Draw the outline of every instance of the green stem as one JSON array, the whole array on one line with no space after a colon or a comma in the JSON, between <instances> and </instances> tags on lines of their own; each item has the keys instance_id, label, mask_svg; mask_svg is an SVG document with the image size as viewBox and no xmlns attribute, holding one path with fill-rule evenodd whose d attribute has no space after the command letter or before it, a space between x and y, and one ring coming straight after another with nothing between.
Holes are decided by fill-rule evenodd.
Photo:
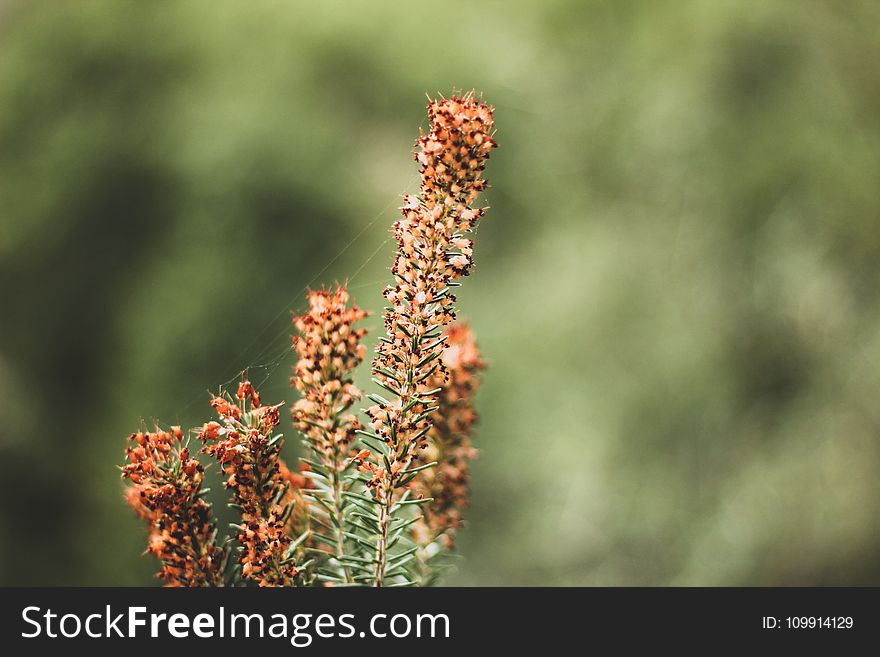
<instances>
[{"instance_id":1,"label":"green stem","mask_svg":"<svg viewBox=\"0 0 880 657\"><path fill-rule=\"evenodd\" d=\"M333 475L332 498L331 503L334 510L337 522L335 534L336 544L336 556L341 566L346 583L353 583L354 580L349 567L342 558L345 554L344 515L342 476L341 470L334 466Z\"/></svg>"},{"instance_id":2,"label":"green stem","mask_svg":"<svg viewBox=\"0 0 880 657\"><path fill-rule=\"evenodd\" d=\"M377 541L376 556L376 566L374 574L374 586L379 587L384 586L385 571L387 563L387 546L390 523L390 509L393 502L392 492L393 488L389 486L385 491L383 503L379 506L379 515L378 519L379 531L379 536Z\"/></svg>"}]
</instances>

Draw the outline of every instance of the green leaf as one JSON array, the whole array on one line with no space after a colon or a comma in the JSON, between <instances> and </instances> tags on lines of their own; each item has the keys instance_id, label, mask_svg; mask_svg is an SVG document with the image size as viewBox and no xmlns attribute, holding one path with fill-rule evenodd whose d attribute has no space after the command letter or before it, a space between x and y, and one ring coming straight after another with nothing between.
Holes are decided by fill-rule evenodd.
<instances>
[{"instance_id":1,"label":"green leaf","mask_svg":"<svg viewBox=\"0 0 880 657\"><path fill-rule=\"evenodd\" d=\"M324 511L331 521L338 526L339 522L335 515L335 511L328 502L321 498L310 494L308 494L303 496L308 500L312 500L322 507Z\"/></svg>"},{"instance_id":2,"label":"green leaf","mask_svg":"<svg viewBox=\"0 0 880 657\"><path fill-rule=\"evenodd\" d=\"M422 514L419 514L414 517L406 519L398 517L392 519L392 523L399 521L403 523L394 529L395 532L401 532L412 525L417 522L422 518Z\"/></svg>"},{"instance_id":3,"label":"green leaf","mask_svg":"<svg viewBox=\"0 0 880 657\"><path fill-rule=\"evenodd\" d=\"M437 465L439 461L433 461L427 464L413 468L409 468L403 471L401 474L413 474L433 467Z\"/></svg>"},{"instance_id":4,"label":"green leaf","mask_svg":"<svg viewBox=\"0 0 880 657\"><path fill-rule=\"evenodd\" d=\"M364 531L368 535L372 536L373 535L379 535L379 529L371 529L363 525L358 522L353 520L349 520L349 524L354 527L358 528Z\"/></svg>"},{"instance_id":5,"label":"green leaf","mask_svg":"<svg viewBox=\"0 0 880 657\"><path fill-rule=\"evenodd\" d=\"M378 368L374 371L395 381L399 384L401 382L398 378L396 373L386 368Z\"/></svg>"},{"instance_id":6,"label":"green leaf","mask_svg":"<svg viewBox=\"0 0 880 657\"><path fill-rule=\"evenodd\" d=\"M433 497L429 498L424 498L409 500L402 500L397 502L393 508L401 506L411 505L424 504L434 501Z\"/></svg>"},{"instance_id":7,"label":"green leaf","mask_svg":"<svg viewBox=\"0 0 880 657\"><path fill-rule=\"evenodd\" d=\"M417 383L421 383L427 379L436 372L439 367L439 364L435 364L432 368L425 373L419 376L416 380Z\"/></svg>"},{"instance_id":8,"label":"green leaf","mask_svg":"<svg viewBox=\"0 0 880 657\"><path fill-rule=\"evenodd\" d=\"M404 486L411 482L416 477L418 473L414 473L409 475L408 475L401 478L397 485L400 486Z\"/></svg>"},{"instance_id":9,"label":"green leaf","mask_svg":"<svg viewBox=\"0 0 880 657\"><path fill-rule=\"evenodd\" d=\"M284 484L278 491L274 497L272 502L272 506L278 505L282 499L289 489L289 484Z\"/></svg>"},{"instance_id":10,"label":"green leaf","mask_svg":"<svg viewBox=\"0 0 880 657\"><path fill-rule=\"evenodd\" d=\"M377 563L375 559L356 557L352 555L343 555L339 557L340 561L352 562L356 562L364 564L373 564Z\"/></svg>"},{"instance_id":11,"label":"green leaf","mask_svg":"<svg viewBox=\"0 0 880 657\"><path fill-rule=\"evenodd\" d=\"M304 543L308 538L311 534L311 530L307 530L299 536L289 545L285 554L285 558L292 556L298 547Z\"/></svg>"},{"instance_id":12,"label":"green leaf","mask_svg":"<svg viewBox=\"0 0 880 657\"><path fill-rule=\"evenodd\" d=\"M386 411L386 421L389 428L390 436L390 440L392 445L397 445L397 429L396 424L391 421L390 413Z\"/></svg>"},{"instance_id":13,"label":"green leaf","mask_svg":"<svg viewBox=\"0 0 880 657\"><path fill-rule=\"evenodd\" d=\"M346 537L357 542L369 550L373 550L376 549L376 546L365 540L353 533L349 532L342 532Z\"/></svg>"},{"instance_id":14,"label":"green leaf","mask_svg":"<svg viewBox=\"0 0 880 657\"><path fill-rule=\"evenodd\" d=\"M420 414L415 420L416 423L420 422L425 419L426 419L435 411L439 408L439 405L433 405L435 406L430 406L425 409L425 411Z\"/></svg>"},{"instance_id":15,"label":"green leaf","mask_svg":"<svg viewBox=\"0 0 880 657\"><path fill-rule=\"evenodd\" d=\"M293 509L293 504L288 504L284 509L279 518L280 522L286 523Z\"/></svg>"},{"instance_id":16,"label":"green leaf","mask_svg":"<svg viewBox=\"0 0 880 657\"><path fill-rule=\"evenodd\" d=\"M420 439L430 431L433 426L429 425L417 433L411 438L411 442L414 443Z\"/></svg>"},{"instance_id":17,"label":"green leaf","mask_svg":"<svg viewBox=\"0 0 880 657\"><path fill-rule=\"evenodd\" d=\"M377 505L381 503L374 498L359 494L352 491L343 491L343 496L353 498L370 504Z\"/></svg>"},{"instance_id":18,"label":"green leaf","mask_svg":"<svg viewBox=\"0 0 880 657\"><path fill-rule=\"evenodd\" d=\"M379 405L384 406L390 406L390 402L379 395L374 393L370 393L366 395L368 399Z\"/></svg>"},{"instance_id":19,"label":"green leaf","mask_svg":"<svg viewBox=\"0 0 880 657\"><path fill-rule=\"evenodd\" d=\"M394 395L399 396L400 392L394 389L388 385L377 378L373 377L372 381L390 393Z\"/></svg>"},{"instance_id":20,"label":"green leaf","mask_svg":"<svg viewBox=\"0 0 880 657\"><path fill-rule=\"evenodd\" d=\"M395 569L391 571L385 571L385 579L400 577L408 577L412 575L406 568L400 567L402 568Z\"/></svg>"},{"instance_id":21,"label":"green leaf","mask_svg":"<svg viewBox=\"0 0 880 657\"><path fill-rule=\"evenodd\" d=\"M374 506L367 506L365 503L355 499L349 499L350 503L356 508L359 509L366 514L370 515L376 507Z\"/></svg>"},{"instance_id":22,"label":"green leaf","mask_svg":"<svg viewBox=\"0 0 880 657\"><path fill-rule=\"evenodd\" d=\"M384 455L387 451L382 443L373 444L372 441L368 441L366 438L362 437L358 440L364 444L371 450L376 453Z\"/></svg>"},{"instance_id":23,"label":"green leaf","mask_svg":"<svg viewBox=\"0 0 880 657\"><path fill-rule=\"evenodd\" d=\"M375 530L378 530L378 524L375 516L354 511L349 514L353 517L356 517L374 525Z\"/></svg>"},{"instance_id":24,"label":"green leaf","mask_svg":"<svg viewBox=\"0 0 880 657\"><path fill-rule=\"evenodd\" d=\"M440 356L443 353L440 351L436 351L431 353L427 356L418 362L415 369L421 369L421 368Z\"/></svg>"},{"instance_id":25,"label":"green leaf","mask_svg":"<svg viewBox=\"0 0 880 657\"><path fill-rule=\"evenodd\" d=\"M431 351L440 345L447 341L448 337L444 335L440 338L431 344L423 348L427 351ZM437 350L436 354L439 355L443 352Z\"/></svg>"},{"instance_id":26,"label":"green leaf","mask_svg":"<svg viewBox=\"0 0 880 657\"><path fill-rule=\"evenodd\" d=\"M337 543L336 539L324 535L317 532L312 532L312 536L316 539L330 546L336 547Z\"/></svg>"},{"instance_id":27,"label":"green leaf","mask_svg":"<svg viewBox=\"0 0 880 657\"><path fill-rule=\"evenodd\" d=\"M415 546L410 548L405 551L398 554L394 555L389 558L389 564L393 560L402 558L408 556L417 552L420 548L420 546Z\"/></svg>"}]
</instances>

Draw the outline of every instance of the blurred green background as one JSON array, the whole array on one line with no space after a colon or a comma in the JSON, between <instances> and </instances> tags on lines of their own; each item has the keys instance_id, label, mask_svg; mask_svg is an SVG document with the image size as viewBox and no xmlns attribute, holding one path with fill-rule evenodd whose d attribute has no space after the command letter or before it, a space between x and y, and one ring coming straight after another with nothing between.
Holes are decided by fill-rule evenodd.
<instances>
[{"instance_id":1,"label":"blurred green background","mask_svg":"<svg viewBox=\"0 0 880 657\"><path fill-rule=\"evenodd\" d=\"M155 563L142 555L145 533L122 502L118 471L125 439L142 417L193 426L208 418L207 394L247 365L269 401L287 399L289 311L303 309L305 286L349 278L355 300L377 312L392 255L388 232L402 193L418 188L412 145L424 120L425 94L475 87L496 107L499 147L489 165L489 211L477 237L477 269L459 294L461 313L472 322L491 366L479 398L481 414L469 526L458 541L463 562L446 584L649 585L880 584L880 4L870 1L658 1L230 2L0 2L0 584L151 584ZM382 325L373 316L370 346Z\"/></svg>"}]
</instances>

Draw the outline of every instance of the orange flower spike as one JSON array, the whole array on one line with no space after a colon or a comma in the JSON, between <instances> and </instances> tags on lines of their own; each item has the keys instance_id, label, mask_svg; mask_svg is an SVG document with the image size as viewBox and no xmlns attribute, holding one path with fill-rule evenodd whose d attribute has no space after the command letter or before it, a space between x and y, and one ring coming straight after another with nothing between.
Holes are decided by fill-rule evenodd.
<instances>
[{"instance_id":1,"label":"orange flower spike","mask_svg":"<svg viewBox=\"0 0 880 657\"><path fill-rule=\"evenodd\" d=\"M419 197L405 196L401 217L393 227L398 246L392 269L395 282L383 292L390 306L383 318L388 337L379 344L372 368L377 380L393 397L370 396L376 404L366 410L377 437L390 448L389 461L401 463L401 467L386 469L371 482L380 505L379 518L380 536L377 543L375 585L383 586L390 512L404 475L418 448L427 447L432 413L436 408L438 388L436 378L445 379L441 355L447 338L440 333L454 318L452 287L458 285L457 279L468 274L472 265L473 244L464 235L473 230L486 209L471 207L487 184L482 175L491 150L495 146L493 110L470 94L432 101L427 105L431 129L417 140L415 158L420 165L421 183Z\"/></svg>"},{"instance_id":2,"label":"orange flower spike","mask_svg":"<svg viewBox=\"0 0 880 657\"><path fill-rule=\"evenodd\" d=\"M303 396L294 405L292 411L293 424L302 435L316 463L329 482L329 491L324 495L339 522L332 532L336 544L333 551L340 562L345 553L345 538L343 528L347 502L342 495L347 486L343 481L345 471L351 465L352 445L362 425L349 410L362 394L353 383L352 372L364 360L365 348L361 342L367 330L353 326L368 316L366 312L349 303L349 294L344 287L338 286L333 290L315 290L308 293L309 310L293 320L297 333L292 339L298 359L290 382ZM348 581L352 581L348 567L340 566L339 573Z\"/></svg>"},{"instance_id":3,"label":"orange flower spike","mask_svg":"<svg viewBox=\"0 0 880 657\"><path fill-rule=\"evenodd\" d=\"M281 442L273 438L272 433L279 423L279 405L265 406L249 381L245 380L239 384L236 394L237 404L229 397L213 396L211 403L221 422L207 422L198 436L204 444L202 452L216 459L221 465L226 476L225 487L232 492L232 498L242 516L237 537L243 548L239 561L243 577L263 586L290 586L295 584L299 571L287 555L291 540L286 529L295 500L290 491L287 477L281 466L280 455Z\"/></svg>"},{"instance_id":4,"label":"orange flower spike","mask_svg":"<svg viewBox=\"0 0 880 657\"><path fill-rule=\"evenodd\" d=\"M197 460L191 458L180 427L172 427L171 431L139 432L131 434L126 452L128 463L122 467L122 476L133 484L126 490L125 499L139 517L147 521L150 532L147 549L161 561L162 567L157 576L169 586L223 586L223 564L227 553L215 545L216 529L210 506L201 496L204 470Z\"/></svg>"}]
</instances>

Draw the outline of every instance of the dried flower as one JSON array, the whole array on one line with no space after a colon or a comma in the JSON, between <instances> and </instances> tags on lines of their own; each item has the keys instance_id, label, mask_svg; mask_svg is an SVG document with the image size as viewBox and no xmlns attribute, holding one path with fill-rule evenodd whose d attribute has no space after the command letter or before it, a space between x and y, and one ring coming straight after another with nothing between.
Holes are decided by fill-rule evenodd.
<instances>
[{"instance_id":1,"label":"dried flower","mask_svg":"<svg viewBox=\"0 0 880 657\"><path fill-rule=\"evenodd\" d=\"M150 533L147 551L156 556L163 564L157 576L169 586L223 586L223 565L225 553L215 545L216 530L210 504L201 497L204 469L196 459L192 458L180 427L172 427L169 432L158 428L153 432L140 431L130 435L126 455L127 462L122 468L122 477L133 484L126 490L125 499L139 517L148 522Z\"/></svg>"},{"instance_id":2,"label":"dried flower","mask_svg":"<svg viewBox=\"0 0 880 657\"><path fill-rule=\"evenodd\" d=\"M354 306L348 307L349 295L345 287L337 286L333 292L327 290L309 291L309 311L293 320L298 333L292 339L298 358L290 383L304 395L292 408L293 425L301 432L313 456L312 468L319 477L309 494L317 499L312 509L312 520L322 529L314 534L331 549L336 558L336 567L330 572L319 573L327 582L340 578L351 583L351 572L341 561L345 553L344 529L347 505L342 493L347 489L345 474L351 463L351 450L357 431L363 428L355 416L347 411L362 395L352 381L352 371L363 361L365 349L361 342L367 330L353 328L355 324L366 317L367 313Z\"/></svg>"},{"instance_id":3,"label":"dried flower","mask_svg":"<svg viewBox=\"0 0 880 657\"><path fill-rule=\"evenodd\" d=\"M295 584L298 570L289 551L291 540L286 530L292 507L286 500L290 486L279 462L281 437L271 435L280 420L279 405L271 406L262 405L260 398L248 380L239 385L235 400L228 396L212 398L211 404L217 412L221 422L207 422L198 435L205 445L202 451L218 461L226 478L225 487L231 490L235 508L242 514L237 537L244 549L239 558L242 576L263 586L290 586Z\"/></svg>"},{"instance_id":4,"label":"dried flower","mask_svg":"<svg viewBox=\"0 0 880 657\"><path fill-rule=\"evenodd\" d=\"M485 209L471 207L486 183L481 176L494 143L492 109L470 94L429 102L430 131L419 138L415 158L419 162L422 181L419 197L407 196L402 210L403 218L395 224L394 233L398 246L392 272L396 282L383 293L391 305L384 316L387 337L381 340L373 366L376 381L393 397L370 396L376 404L367 410L375 437L384 444L374 460L359 466L370 476L370 485L379 504L375 584L381 587L388 558L388 533L396 494L418 447L426 447L431 414L436 409L438 388L433 386L435 376L444 372L440 359L446 338L441 336L443 328L454 319L452 289L459 277L467 274L472 264L473 242L463 235L474 228Z\"/></svg>"},{"instance_id":5,"label":"dried flower","mask_svg":"<svg viewBox=\"0 0 880 657\"><path fill-rule=\"evenodd\" d=\"M413 526L413 540L423 548L436 541L447 550L452 550L455 530L462 525L462 512L469 504L469 476L470 462L478 454L469 442L477 416L474 407L474 395L480 383L479 372L485 368L471 330L465 323L455 323L446 328L447 345L441 358L449 377L445 383L438 374L432 381L435 386L444 386L438 398L438 409L432 417L433 425L428 435L428 447L417 455L413 462L416 467L438 461L438 467L421 469L409 485L416 497L434 498L432 502L423 506L423 515Z\"/></svg>"}]
</instances>

